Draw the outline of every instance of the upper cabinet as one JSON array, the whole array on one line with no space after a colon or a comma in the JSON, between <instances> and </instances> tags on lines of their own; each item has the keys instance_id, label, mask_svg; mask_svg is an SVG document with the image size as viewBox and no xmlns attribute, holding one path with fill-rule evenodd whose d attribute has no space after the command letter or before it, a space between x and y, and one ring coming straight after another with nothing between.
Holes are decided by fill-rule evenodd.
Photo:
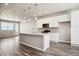
<instances>
[{"instance_id":1,"label":"upper cabinet","mask_svg":"<svg viewBox=\"0 0 79 59\"><path fill-rule=\"evenodd\" d=\"M37 21L37 28L42 28L42 24L49 23L49 24L50 29L52 27L59 27L59 24L57 23L61 22L70 21L70 14L67 14L63 15L51 17L40 19Z\"/></svg>"},{"instance_id":2,"label":"upper cabinet","mask_svg":"<svg viewBox=\"0 0 79 59\"><path fill-rule=\"evenodd\" d=\"M49 22L50 20L49 27L58 27L58 17L56 16L57 17L52 17L51 21L50 19Z\"/></svg>"},{"instance_id":3,"label":"upper cabinet","mask_svg":"<svg viewBox=\"0 0 79 59\"><path fill-rule=\"evenodd\" d=\"M64 14L66 15L62 15L58 16L59 23L60 22L71 21L70 16L70 14Z\"/></svg>"}]
</instances>

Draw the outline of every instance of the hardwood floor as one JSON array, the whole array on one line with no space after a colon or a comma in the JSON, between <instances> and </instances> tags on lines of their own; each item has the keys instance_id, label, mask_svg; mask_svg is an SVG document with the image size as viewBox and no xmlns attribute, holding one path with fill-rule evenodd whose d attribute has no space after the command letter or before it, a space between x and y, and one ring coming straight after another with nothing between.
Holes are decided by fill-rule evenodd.
<instances>
[{"instance_id":1,"label":"hardwood floor","mask_svg":"<svg viewBox=\"0 0 79 59\"><path fill-rule=\"evenodd\" d=\"M19 37L18 36L9 38L0 39L0 56L79 56L79 47L72 46L68 44L58 43L50 43L50 45L49 49L46 50L48 51L43 52L36 49L34 49L32 48L19 43Z\"/></svg>"}]
</instances>

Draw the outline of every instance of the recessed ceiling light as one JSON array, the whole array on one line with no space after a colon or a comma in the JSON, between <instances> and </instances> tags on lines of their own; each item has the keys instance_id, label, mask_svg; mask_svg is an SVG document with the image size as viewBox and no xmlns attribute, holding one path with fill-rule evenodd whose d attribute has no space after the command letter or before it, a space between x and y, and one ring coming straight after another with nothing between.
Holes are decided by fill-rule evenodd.
<instances>
[{"instance_id":1,"label":"recessed ceiling light","mask_svg":"<svg viewBox=\"0 0 79 59\"><path fill-rule=\"evenodd\" d=\"M8 5L8 3L5 3L5 5Z\"/></svg>"}]
</instances>

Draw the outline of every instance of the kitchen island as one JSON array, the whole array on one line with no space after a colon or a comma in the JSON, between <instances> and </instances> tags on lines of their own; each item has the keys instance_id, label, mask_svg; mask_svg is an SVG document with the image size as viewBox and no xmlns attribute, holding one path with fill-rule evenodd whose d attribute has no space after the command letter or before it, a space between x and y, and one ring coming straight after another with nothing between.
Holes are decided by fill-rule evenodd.
<instances>
[{"instance_id":1,"label":"kitchen island","mask_svg":"<svg viewBox=\"0 0 79 59\"><path fill-rule=\"evenodd\" d=\"M50 37L49 33L20 33L20 34L19 38L20 36L19 40L20 38L19 42L23 44L31 47L42 51L46 51L47 48L49 48L49 37L50 39L49 35Z\"/></svg>"}]
</instances>

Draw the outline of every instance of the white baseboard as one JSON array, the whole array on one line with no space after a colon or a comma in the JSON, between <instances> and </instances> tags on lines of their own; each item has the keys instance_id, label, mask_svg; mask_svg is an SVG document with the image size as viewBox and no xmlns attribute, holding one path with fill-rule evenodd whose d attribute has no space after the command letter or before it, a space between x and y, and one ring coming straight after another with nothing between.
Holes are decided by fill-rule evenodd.
<instances>
[{"instance_id":1,"label":"white baseboard","mask_svg":"<svg viewBox=\"0 0 79 59\"><path fill-rule=\"evenodd\" d=\"M40 50L44 52L47 51L45 49L41 49L31 45L27 44L23 42L18 42L27 46L29 46L36 49Z\"/></svg>"},{"instance_id":2,"label":"white baseboard","mask_svg":"<svg viewBox=\"0 0 79 59\"><path fill-rule=\"evenodd\" d=\"M61 41L58 42L66 43L70 43L72 42Z\"/></svg>"},{"instance_id":3,"label":"white baseboard","mask_svg":"<svg viewBox=\"0 0 79 59\"><path fill-rule=\"evenodd\" d=\"M77 44L71 43L72 46L76 46L79 47L79 44Z\"/></svg>"},{"instance_id":4,"label":"white baseboard","mask_svg":"<svg viewBox=\"0 0 79 59\"><path fill-rule=\"evenodd\" d=\"M58 43L59 41L50 40L50 42L54 42Z\"/></svg>"}]
</instances>

